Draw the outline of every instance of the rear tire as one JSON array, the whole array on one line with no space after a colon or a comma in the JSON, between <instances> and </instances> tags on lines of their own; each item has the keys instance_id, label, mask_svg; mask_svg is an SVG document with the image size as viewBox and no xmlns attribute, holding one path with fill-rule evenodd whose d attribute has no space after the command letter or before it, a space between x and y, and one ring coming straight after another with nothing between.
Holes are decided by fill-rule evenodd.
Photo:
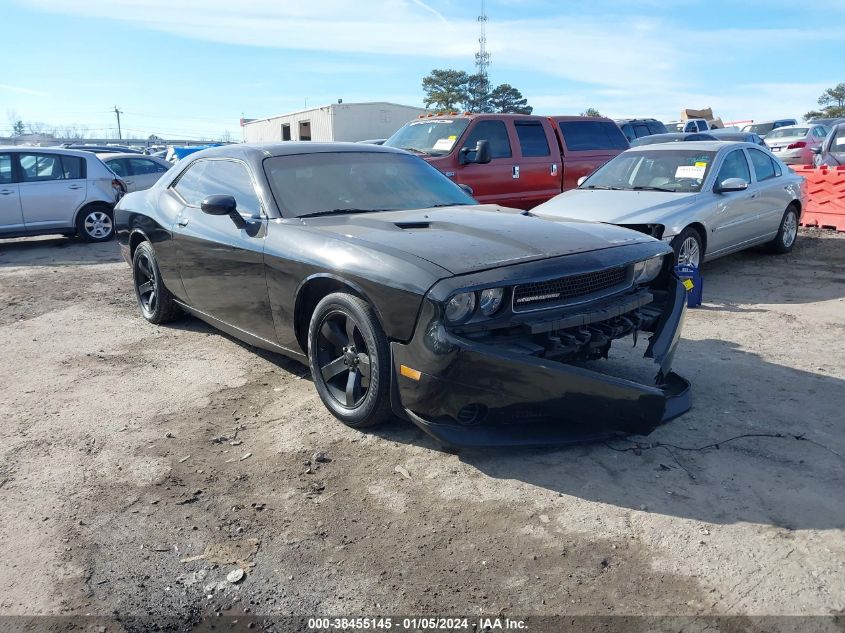
<instances>
[{"instance_id":1,"label":"rear tire","mask_svg":"<svg viewBox=\"0 0 845 633\"><path fill-rule=\"evenodd\" d=\"M704 257L704 251L703 240L698 230L692 227L686 227L681 233L672 240L671 244L675 253L675 265L693 265L699 269Z\"/></svg>"},{"instance_id":2,"label":"rear tire","mask_svg":"<svg viewBox=\"0 0 845 633\"><path fill-rule=\"evenodd\" d=\"M767 246L769 251L778 254L785 254L790 252L794 247L797 238L799 218L799 213L794 205L790 205L786 210L782 218L778 232L774 240L768 243Z\"/></svg>"},{"instance_id":3,"label":"rear tire","mask_svg":"<svg viewBox=\"0 0 845 633\"><path fill-rule=\"evenodd\" d=\"M133 283L138 303L142 316L151 323L160 324L170 321L182 314L172 295L163 283L153 247L149 242L145 241L138 245L133 255Z\"/></svg>"},{"instance_id":4,"label":"rear tire","mask_svg":"<svg viewBox=\"0 0 845 633\"><path fill-rule=\"evenodd\" d=\"M114 236L113 210L107 205L103 204L91 204L82 209L78 214L76 224L77 234L83 239L89 242L103 242L111 240Z\"/></svg>"},{"instance_id":5,"label":"rear tire","mask_svg":"<svg viewBox=\"0 0 845 633\"><path fill-rule=\"evenodd\" d=\"M333 293L322 299L316 307L311 318L308 334L308 348L309 364L314 384L323 403L335 417L352 428L361 428L376 425L391 417L390 402L390 358L388 342L372 307L360 298L346 293Z\"/></svg>"}]
</instances>

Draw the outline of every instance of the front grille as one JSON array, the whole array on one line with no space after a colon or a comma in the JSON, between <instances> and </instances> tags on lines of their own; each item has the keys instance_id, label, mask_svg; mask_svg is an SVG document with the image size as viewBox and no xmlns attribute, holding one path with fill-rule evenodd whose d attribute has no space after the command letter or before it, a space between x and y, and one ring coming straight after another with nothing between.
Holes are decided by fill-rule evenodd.
<instances>
[{"instance_id":1,"label":"front grille","mask_svg":"<svg viewBox=\"0 0 845 633\"><path fill-rule=\"evenodd\" d=\"M517 312L555 304L565 303L583 297L595 294L623 284L627 281L627 270L624 266L599 271L563 277L546 281L519 285L514 288L513 309Z\"/></svg>"}]
</instances>

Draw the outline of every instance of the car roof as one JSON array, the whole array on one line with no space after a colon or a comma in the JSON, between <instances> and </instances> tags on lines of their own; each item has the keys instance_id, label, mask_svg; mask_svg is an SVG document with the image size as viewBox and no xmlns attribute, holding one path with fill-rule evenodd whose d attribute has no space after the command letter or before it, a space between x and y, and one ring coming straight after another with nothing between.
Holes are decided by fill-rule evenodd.
<instances>
[{"instance_id":1,"label":"car roof","mask_svg":"<svg viewBox=\"0 0 845 633\"><path fill-rule=\"evenodd\" d=\"M687 149L701 151L717 151L726 147L737 146L760 147L751 143L736 141L706 141L685 141L663 144L655 144L632 147L628 152L641 151L670 151Z\"/></svg>"},{"instance_id":2,"label":"car roof","mask_svg":"<svg viewBox=\"0 0 845 633\"><path fill-rule=\"evenodd\" d=\"M0 145L0 150L5 151L32 152L39 152L75 156L84 158L94 156L92 152L81 150L70 149L58 147L44 147L9 145Z\"/></svg>"},{"instance_id":3,"label":"car roof","mask_svg":"<svg viewBox=\"0 0 845 633\"><path fill-rule=\"evenodd\" d=\"M821 124L806 123L808 124L798 124L783 126L779 127L771 132L782 130L786 130L799 128L803 128L805 129L816 126L821 126Z\"/></svg>"},{"instance_id":4,"label":"car roof","mask_svg":"<svg viewBox=\"0 0 845 633\"><path fill-rule=\"evenodd\" d=\"M110 159L121 158L150 158L152 155L141 154L129 152L124 153L108 152L101 153L95 153L100 159L105 161ZM158 158L153 156L152 156L152 158Z\"/></svg>"},{"instance_id":5,"label":"car roof","mask_svg":"<svg viewBox=\"0 0 845 633\"><path fill-rule=\"evenodd\" d=\"M338 153L342 152L391 153L406 154L405 150L379 145L373 145L350 142L281 141L283 142L243 143L208 148L189 154L186 158L191 160L202 157L222 157L260 160L264 158L289 155L321 153Z\"/></svg>"}]
</instances>

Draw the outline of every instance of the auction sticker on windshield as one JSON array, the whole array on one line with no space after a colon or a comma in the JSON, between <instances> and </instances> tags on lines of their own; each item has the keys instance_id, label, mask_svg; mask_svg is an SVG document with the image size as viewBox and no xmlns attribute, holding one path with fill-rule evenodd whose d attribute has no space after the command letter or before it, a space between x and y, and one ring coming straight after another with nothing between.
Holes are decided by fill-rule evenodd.
<instances>
[{"instance_id":1,"label":"auction sticker on windshield","mask_svg":"<svg viewBox=\"0 0 845 633\"><path fill-rule=\"evenodd\" d=\"M675 178L680 178L703 179L706 168L706 164L697 163L696 165L686 165L678 166L675 173Z\"/></svg>"},{"instance_id":2,"label":"auction sticker on windshield","mask_svg":"<svg viewBox=\"0 0 845 633\"><path fill-rule=\"evenodd\" d=\"M438 150L443 150L447 151L451 150L455 142L454 137L450 137L437 140L431 149Z\"/></svg>"}]
</instances>

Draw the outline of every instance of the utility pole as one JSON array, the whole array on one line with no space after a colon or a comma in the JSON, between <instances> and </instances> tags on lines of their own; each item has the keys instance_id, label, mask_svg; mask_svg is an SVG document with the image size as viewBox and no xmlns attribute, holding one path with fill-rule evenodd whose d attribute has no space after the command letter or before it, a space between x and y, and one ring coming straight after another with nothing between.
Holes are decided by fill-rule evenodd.
<instances>
[{"instance_id":1,"label":"utility pole","mask_svg":"<svg viewBox=\"0 0 845 633\"><path fill-rule=\"evenodd\" d=\"M120 114L122 113L118 108L118 106L114 106L114 111L116 115L117 120L118 138L120 140L122 140L122 136L120 118Z\"/></svg>"}]
</instances>

